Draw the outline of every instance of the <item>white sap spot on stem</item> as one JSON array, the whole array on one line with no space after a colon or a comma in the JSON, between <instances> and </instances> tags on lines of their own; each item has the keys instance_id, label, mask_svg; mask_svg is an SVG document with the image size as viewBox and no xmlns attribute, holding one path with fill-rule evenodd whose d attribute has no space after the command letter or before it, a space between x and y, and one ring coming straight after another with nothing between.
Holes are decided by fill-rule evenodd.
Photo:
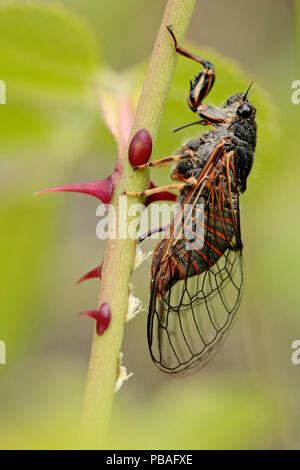
<instances>
[{"instance_id":1,"label":"white sap spot on stem","mask_svg":"<svg viewBox=\"0 0 300 470\"><path fill-rule=\"evenodd\" d=\"M149 253L144 253L140 247L138 246L137 245L136 251L136 255L133 269L135 270L136 269L147 259L153 254L153 251L147 252Z\"/></svg>"},{"instance_id":2,"label":"white sap spot on stem","mask_svg":"<svg viewBox=\"0 0 300 470\"><path fill-rule=\"evenodd\" d=\"M126 322L128 322L133 319L136 315L142 312L146 311L142 303L142 301L131 293L129 294L128 309L126 316Z\"/></svg>"},{"instance_id":3,"label":"white sap spot on stem","mask_svg":"<svg viewBox=\"0 0 300 470\"><path fill-rule=\"evenodd\" d=\"M118 392L122 386L124 382L128 380L133 374L134 373L127 373L127 370L125 366L123 366L123 354L121 351L119 354L118 377L115 386L115 392Z\"/></svg>"}]
</instances>

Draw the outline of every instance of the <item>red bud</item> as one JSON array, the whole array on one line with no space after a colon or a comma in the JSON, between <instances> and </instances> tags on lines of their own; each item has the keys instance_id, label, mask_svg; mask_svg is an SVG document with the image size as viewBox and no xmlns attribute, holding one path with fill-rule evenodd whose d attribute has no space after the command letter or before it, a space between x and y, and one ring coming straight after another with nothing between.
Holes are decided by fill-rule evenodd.
<instances>
[{"instance_id":1,"label":"red bud","mask_svg":"<svg viewBox=\"0 0 300 470\"><path fill-rule=\"evenodd\" d=\"M147 163L150 158L152 151L152 141L151 137L149 133L146 129L141 129L136 133L131 142L129 148L129 161L133 167L141 165Z\"/></svg>"}]
</instances>

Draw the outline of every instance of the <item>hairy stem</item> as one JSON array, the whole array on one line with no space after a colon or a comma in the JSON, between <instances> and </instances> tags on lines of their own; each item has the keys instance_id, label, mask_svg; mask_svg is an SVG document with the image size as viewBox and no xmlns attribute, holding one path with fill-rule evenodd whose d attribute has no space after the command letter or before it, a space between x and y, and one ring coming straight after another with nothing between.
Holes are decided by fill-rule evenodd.
<instances>
[{"instance_id":1,"label":"hairy stem","mask_svg":"<svg viewBox=\"0 0 300 470\"><path fill-rule=\"evenodd\" d=\"M129 282L132 272L135 258L136 241L129 239L108 239L103 262L99 302L99 306L105 301L111 306L112 318L110 326L103 336L94 335L89 366L83 412L83 435L84 445L88 447L104 447L112 406L118 366L118 359L123 337L125 316L128 308L128 298ZM160 27L143 87L131 132L131 136L128 143L138 130L145 128L150 132L154 146L156 139L160 122L176 64L177 56L174 50L174 45L165 26L172 24L179 42L183 41L196 0L169 0ZM138 192L148 187L148 175L146 171L140 172L133 172L128 160L128 144L121 155L120 172L116 184L112 204L116 211L116 220L118 221L119 197L123 190ZM142 202L135 198L128 198L128 209L132 203Z\"/></svg>"}]
</instances>

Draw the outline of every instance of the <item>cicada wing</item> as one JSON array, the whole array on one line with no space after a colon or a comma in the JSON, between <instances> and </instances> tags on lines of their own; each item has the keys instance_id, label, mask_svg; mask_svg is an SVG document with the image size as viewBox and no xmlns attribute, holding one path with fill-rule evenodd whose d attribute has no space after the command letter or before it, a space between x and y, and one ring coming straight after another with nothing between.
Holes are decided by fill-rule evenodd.
<instances>
[{"instance_id":1,"label":"cicada wing","mask_svg":"<svg viewBox=\"0 0 300 470\"><path fill-rule=\"evenodd\" d=\"M222 339L228 330L238 308L243 281L242 260L241 251L228 249L211 268L196 276L188 277L175 283L163 296L156 296L154 291L151 300L148 321L148 339L152 358L158 367L169 373L177 373L185 370L189 372L205 364L206 362L222 343Z\"/></svg>"},{"instance_id":2,"label":"cicada wing","mask_svg":"<svg viewBox=\"0 0 300 470\"><path fill-rule=\"evenodd\" d=\"M204 364L220 344L232 321L239 305L243 281L242 258L242 248L239 221L239 206L237 181L234 168L230 174L224 160L224 165L220 162L217 174L209 188L191 193L186 199L191 203L188 214L188 220L184 220L184 230L180 225L180 217L177 217L170 232L172 235L158 246L154 255L152 269L152 289L148 321L148 341L151 355L153 360L159 368L170 373L180 372L187 369L191 370ZM186 204L183 203L181 210L185 212ZM203 182L199 180L199 187L203 188ZM199 226L202 230L198 231Z\"/></svg>"}]
</instances>

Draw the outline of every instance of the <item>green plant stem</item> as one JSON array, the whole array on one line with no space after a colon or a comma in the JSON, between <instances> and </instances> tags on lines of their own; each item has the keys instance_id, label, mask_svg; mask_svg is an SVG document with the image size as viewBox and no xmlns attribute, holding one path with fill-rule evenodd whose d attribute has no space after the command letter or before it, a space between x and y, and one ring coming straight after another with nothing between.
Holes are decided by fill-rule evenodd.
<instances>
[{"instance_id":1,"label":"green plant stem","mask_svg":"<svg viewBox=\"0 0 300 470\"><path fill-rule=\"evenodd\" d=\"M120 239L108 239L104 256L99 301L99 306L104 302L108 302L112 311L112 319L109 327L103 336L94 335L90 359L84 403L82 428L84 445L88 447L104 447L113 401L118 368L118 359L123 337L125 317L128 307L128 301L129 283L133 268L136 250L136 242L129 238L124 240ZM173 43L165 26L172 24L179 42L183 41L196 0L169 0L163 17L154 48L131 131L129 142L138 130L145 128L150 132L154 146L156 139L160 122L173 75L177 59ZM119 197L124 189L139 192L148 187L148 171L138 172L133 172L128 160L128 145L122 153L120 165L120 174L117 180L112 204L116 211L116 218L118 222L118 209ZM141 202L136 198L128 198L128 209L133 203Z\"/></svg>"}]
</instances>

